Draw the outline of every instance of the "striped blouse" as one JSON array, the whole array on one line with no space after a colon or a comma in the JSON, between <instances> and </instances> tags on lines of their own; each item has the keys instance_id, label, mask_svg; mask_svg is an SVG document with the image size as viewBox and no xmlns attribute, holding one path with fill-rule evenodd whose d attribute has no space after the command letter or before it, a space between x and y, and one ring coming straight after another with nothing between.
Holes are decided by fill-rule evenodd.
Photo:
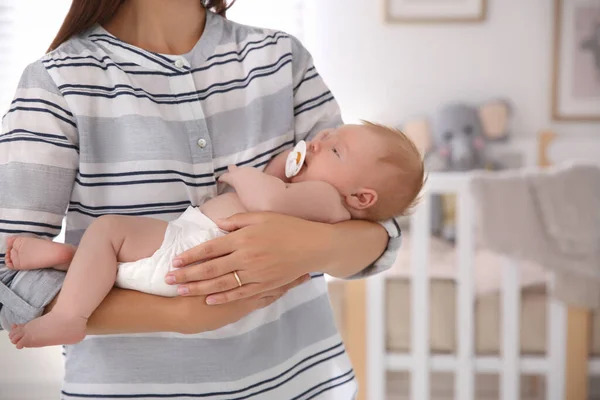
<instances>
[{"instance_id":1,"label":"striped blouse","mask_svg":"<svg viewBox=\"0 0 600 400\"><path fill-rule=\"evenodd\" d=\"M215 179L231 164L262 167L273 157L323 128L342 124L339 107L314 67L310 56L298 40L282 32L243 26L208 12L204 35L187 55L175 56L152 53L121 41L97 25L26 68L13 101L3 120L0 143L0 321L5 330L12 322L24 322L38 315L60 288L64 274L53 270L12 272L4 266L4 242L8 234L23 233L55 238L66 212L66 242L77 245L85 229L98 216L106 214L141 215L172 221L191 205L196 206L223 191ZM62 399L281 399L352 399L356 391L355 377L333 319L323 274L315 274L310 282L292 290L277 302L221 329L196 335L168 333L101 336L89 336L80 344L67 347ZM393 221L384 224L390 235L388 250L375 264L362 271L364 276L390 267L400 243L400 233Z\"/></svg>"}]
</instances>

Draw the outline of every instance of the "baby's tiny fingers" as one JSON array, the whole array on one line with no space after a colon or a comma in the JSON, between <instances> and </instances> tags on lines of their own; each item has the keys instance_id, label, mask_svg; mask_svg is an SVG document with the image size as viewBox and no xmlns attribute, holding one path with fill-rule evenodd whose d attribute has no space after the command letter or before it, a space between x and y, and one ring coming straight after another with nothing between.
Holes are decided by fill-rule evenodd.
<instances>
[{"instance_id":1,"label":"baby's tiny fingers","mask_svg":"<svg viewBox=\"0 0 600 400\"><path fill-rule=\"evenodd\" d=\"M228 172L224 173L218 178L218 182L229 183L229 179L231 176L232 175Z\"/></svg>"}]
</instances>

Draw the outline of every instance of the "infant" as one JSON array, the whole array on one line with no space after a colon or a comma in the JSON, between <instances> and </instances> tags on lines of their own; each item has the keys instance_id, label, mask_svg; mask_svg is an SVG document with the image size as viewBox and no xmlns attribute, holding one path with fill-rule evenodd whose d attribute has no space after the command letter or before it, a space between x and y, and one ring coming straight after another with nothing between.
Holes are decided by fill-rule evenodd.
<instances>
[{"instance_id":1,"label":"infant","mask_svg":"<svg viewBox=\"0 0 600 400\"><path fill-rule=\"evenodd\" d=\"M165 277L172 268L181 266L177 256L188 249L227 233L218 228L214 220L245 212L268 211L326 223L335 223L351 219L381 221L406 214L416 203L424 182L424 169L421 155L411 140L399 131L381 125L365 122L359 125L346 125L321 131L308 144L302 141L291 151L285 152L272 159L263 172L251 167L232 167L218 179L235 189L215 197L199 207L190 207L176 220L168 222L153 218L109 215L98 218L87 229L77 249L72 246L36 238L12 236L7 242L6 265L12 269L60 268L68 271L56 304L50 312L26 324L14 326L10 333L11 342L19 348L78 343L85 337L87 319L114 286L165 296L177 296L177 286L168 284ZM231 289L242 284L238 275L233 272Z\"/></svg>"}]
</instances>

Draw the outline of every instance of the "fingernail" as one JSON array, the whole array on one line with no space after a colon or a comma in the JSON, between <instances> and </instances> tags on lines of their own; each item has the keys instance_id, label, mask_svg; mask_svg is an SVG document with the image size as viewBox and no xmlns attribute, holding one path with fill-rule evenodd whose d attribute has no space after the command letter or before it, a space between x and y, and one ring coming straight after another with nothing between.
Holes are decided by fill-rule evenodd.
<instances>
[{"instance_id":1,"label":"fingernail","mask_svg":"<svg viewBox=\"0 0 600 400\"><path fill-rule=\"evenodd\" d=\"M217 299L213 297L209 297L206 299L206 303L210 305L213 305L217 303Z\"/></svg>"},{"instance_id":2,"label":"fingernail","mask_svg":"<svg viewBox=\"0 0 600 400\"><path fill-rule=\"evenodd\" d=\"M181 295L185 295L189 293L189 288L185 286L179 286L177 290L177 292Z\"/></svg>"},{"instance_id":3,"label":"fingernail","mask_svg":"<svg viewBox=\"0 0 600 400\"><path fill-rule=\"evenodd\" d=\"M174 275L170 274L168 274L165 279L167 284L171 284L175 283L176 279Z\"/></svg>"},{"instance_id":4,"label":"fingernail","mask_svg":"<svg viewBox=\"0 0 600 400\"><path fill-rule=\"evenodd\" d=\"M181 267L183 263L181 259L174 259L172 262L172 266L175 268Z\"/></svg>"}]
</instances>

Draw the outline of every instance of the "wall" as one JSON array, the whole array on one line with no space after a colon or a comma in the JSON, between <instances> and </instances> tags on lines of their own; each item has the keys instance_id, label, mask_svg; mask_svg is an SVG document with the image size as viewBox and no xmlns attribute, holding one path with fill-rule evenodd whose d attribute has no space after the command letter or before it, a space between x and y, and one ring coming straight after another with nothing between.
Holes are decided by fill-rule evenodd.
<instances>
[{"instance_id":1,"label":"wall","mask_svg":"<svg viewBox=\"0 0 600 400\"><path fill-rule=\"evenodd\" d=\"M63 375L63 360L61 354L61 347L54 347L38 349L30 349L16 350L9 340L6 332L0 332L0 359L4 362L0 363L0 400L55 400L60 389Z\"/></svg>"},{"instance_id":2,"label":"wall","mask_svg":"<svg viewBox=\"0 0 600 400\"><path fill-rule=\"evenodd\" d=\"M513 124L515 137L532 137L541 129L552 128L561 134L577 140L600 139L600 124L556 123L550 120L553 0L488 0L488 19L483 24L467 25L396 25L383 23L383 0L370 1L354 0L310 0L312 19L308 28L307 42L321 73L341 104L346 120L373 119L386 123L398 123L408 117L425 113L446 102L459 101L478 102L496 96L505 96L514 103L516 114Z\"/></svg>"},{"instance_id":3,"label":"wall","mask_svg":"<svg viewBox=\"0 0 600 400\"><path fill-rule=\"evenodd\" d=\"M13 98L18 81L24 68L41 57L46 51L59 28L70 6L70 0L0 0L0 5L6 7L6 12L3 16L6 20L0 30L0 109L3 115Z\"/></svg>"},{"instance_id":4,"label":"wall","mask_svg":"<svg viewBox=\"0 0 600 400\"><path fill-rule=\"evenodd\" d=\"M64 374L64 359L62 355L62 346L58 346L36 349L24 349L18 350L11 343L8 337L8 332L0 331L0 360L10 360L0 363L0 400L54 400L58 397ZM62 233L54 240L64 242L64 221Z\"/></svg>"}]
</instances>

